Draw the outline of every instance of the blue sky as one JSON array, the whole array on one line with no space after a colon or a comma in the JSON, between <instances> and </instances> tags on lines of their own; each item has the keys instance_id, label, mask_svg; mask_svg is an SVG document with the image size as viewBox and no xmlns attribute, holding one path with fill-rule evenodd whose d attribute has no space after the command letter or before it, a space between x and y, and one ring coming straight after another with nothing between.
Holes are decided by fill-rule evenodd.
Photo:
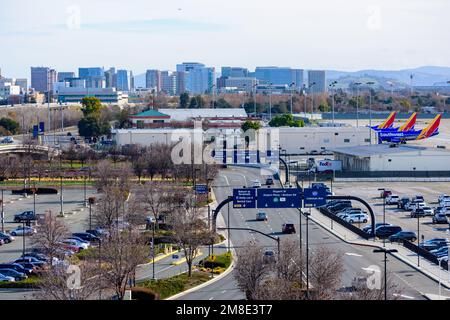
<instances>
[{"instance_id":1,"label":"blue sky","mask_svg":"<svg viewBox=\"0 0 450 320\"><path fill-rule=\"evenodd\" d=\"M4 75L12 77L29 77L29 66L45 65L53 67L60 71L76 71L78 66L114 66L133 70L136 75L150 68L175 70L175 64L184 61L199 61L211 66L219 67L223 65L245 66L251 69L258 65L279 65L306 68L353 70L370 68L381 69L397 69L428 65L450 66L450 45L448 33L450 21L447 17L450 10L450 2L445 0L317 0L313 1L283 0L232 0L222 1L200 0L175 0L167 1L145 0L52 0L16 0L3 2L0 14L0 67Z\"/></svg>"}]
</instances>

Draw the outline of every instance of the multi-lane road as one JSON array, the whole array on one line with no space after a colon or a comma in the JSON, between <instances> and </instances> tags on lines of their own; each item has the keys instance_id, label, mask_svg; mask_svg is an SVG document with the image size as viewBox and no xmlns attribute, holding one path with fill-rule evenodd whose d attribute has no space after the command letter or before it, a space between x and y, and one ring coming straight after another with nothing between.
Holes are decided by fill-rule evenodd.
<instances>
[{"instance_id":1,"label":"multi-lane road","mask_svg":"<svg viewBox=\"0 0 450 320\"><path fill-rule=\"evenodd\" d=\"M353 245L344 242L310 220L309 225L309 245L311 250L318 246L324 246L341 254L343 258L345 271L342 278L342 287L349 287L354 277L366 274L367 268L371 269L377 265L382 271L384 266L382 254L373 253L373 248ZM255 221L256 209L234 209L230 203L230 207L226 206L220 211L226 223L230 227L252 228L265 233L283 238L290 237L299 240L299 211L295 209L274 209L264 210L268 216L268 222ZM394 257L389 257L388 267L392 275L393 282L401 289L401 299L424 299L422 294L438 294L438 284L413 268ZM264 184L264 178L260 174L260 170L253 168L232 167L221 171L214 184L214 190L216 197L219 202L232 195L232 188L251 187L252 181L259 180ZM225 277L199 290L190 293L179 298L186 300L222 300L243 299L244 295L238 288L232 273ZM256 233L250 233L246 231L230 231L232 245L236 250L249 241L256 241L263 247L276 250L276 243L270 239ZM282 235L281 230L281 225L286 222L294 223L297 231L296 235ZM304 216L302 222L302 242L305 247L306 224ZM230 212L228 222L228 208ZM448 294L448 290L443 292Z\"/></svg>"}]
</instances>

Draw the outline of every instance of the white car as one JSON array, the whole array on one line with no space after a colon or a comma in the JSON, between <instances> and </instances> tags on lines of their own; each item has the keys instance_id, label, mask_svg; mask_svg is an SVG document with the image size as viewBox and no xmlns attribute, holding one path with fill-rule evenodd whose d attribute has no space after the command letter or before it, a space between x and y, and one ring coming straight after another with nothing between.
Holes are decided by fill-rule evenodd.
<instances>
[{"instance_id":1,"label":"white car","mask_svg":"<svg viewBox=\"0 0 450 320\"><path fill-rule=\"evenodd\" d=\"M344 218L344 220L350 223L367 223L367 222L369 218L367 214L356 214L354 215L350 215Z\"/></svg>"},{"instance_id":2,"label":"white car","mask_svg":"<svg viewBox=\"0 0 450 320\"><path fill-rule=\"evenodd\" d=\"M394 205L398 204L399 198L399 196L395 195L389 195L386 199L386 204L389 205Z\"/></svg>"},{"instance_id":3,"label":"white car","mask_svg":"<svg viewBox=\"0 0 450 320\"><path fill-rule=\"evenodd\" d=\"M11 231L10 234L13 236L27 236L32 235L37 233L36 229L31 227L25 226L26 227L21 226Z\"/></svg>"},{"instance_id":4,"label":"white car","mask_svg":"<svg viewBox=\"0 0 450 320\"><path fill-rule=\"evenodd\" d=\"M361 210L345 210L347 211L340 212L336 215L337 217L342 218L349 215L359 214L363 214L365 213Z\"/></svg>"},{"instance_id":5,"label":"white car","mask_svg":"<svg viewBox=\"0 0 450 320\"><path fill-rule=\"evenodd\" d=\"M260 181L258 180L256 180L252 182L252 187L255 188L260 188L262 185Z\"/></svg>"},{"instance_id":6,"label":"white car","mask_svg":"<svg viewBox=\"0 0 450 320\"><path fill-rule=\"evenodd\" d=\"M433 216L434 214L434 209L430 208L432 207L426 206L422 208L424 210L424 214L427 216Z\"/></svg>"},{"instance_id":7,"label":"white car","mask_svg":"<svg viewBox=\"0 0 450 320\"><path fill-rule=\"evenodd\" d=\"M443 199L439 204L440 207L450 208L450 199Z\"/></svg>"},{"instance_id":8,"label":"white car","mask_svg":"<svg viewBox=\"0 0 450 320\"><path fill-rule=\"evenodd\" d=\"M348 219L347 218L359 215L363 215L365 213L361 212L353 212L349 213L343 214L340 216L338 217L344 220Z\"/></svg>"},{"instance_id":9,"label":"white car","mask_svg":"<svg viewBox=\"0 0 450 320\"><path fill-rule=\"evenodd\" d=\"M441 195L438 197L438 202L440 203L444 201L450 201L450 196L449 196L445 194Z\"/></svg>"},{"instance_id":10,"label":"white car","mask_svg":"<svg viewBox=\"0 0 450 320\"><path fill-rule=\"evenodd\" d=\"M409 202L405 205L405 209L409 211L411 211L416 208L419 203L423 203L423 201L419 200L414 200ZM427 206L425 205L427 204L423 205L423 206Z\"/></svg>"},{"instance_id":11,"label":"white car","mask_svg":"<svg viewBox=\"0 0 450 320\"><path fill-rule=\"evenodd\" d=\"M14 277L4 275L0 273L0 283L3 282L15 282L15 281Z\"/></svg>"}]
</instances>

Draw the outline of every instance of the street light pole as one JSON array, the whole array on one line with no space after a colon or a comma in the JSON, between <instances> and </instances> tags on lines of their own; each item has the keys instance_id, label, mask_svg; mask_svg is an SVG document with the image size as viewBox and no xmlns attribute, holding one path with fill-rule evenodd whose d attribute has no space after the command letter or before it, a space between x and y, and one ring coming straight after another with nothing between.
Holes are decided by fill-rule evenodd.
<instances>
[{"instance_id":1,"label":"street light pole","mask_svg":"<svg viewBox=\"0 0 450 320\"><path fill-rule=\"evenodd\" d=\"M420 240L420 215L417 213L416 212L417 218L417 242L418 246L420 242L419 238ZM417 265L419 268L420 264L420 257L419 250L417 250Z\"/></svg>"},{"instance_id":2,"label":"street light pole","mask_svg":"<svg viewBox=\"0 0 450 320\"><path fill-rule=\"evenodd\" d=\"M370 81L366 83L369 87L369 134L370 144L372 144L372 138L371 140L372 135L371 131L372 123L372 112L371 108L372 100L372 88L371 86L375 83L371 81Z\"/></svg>"},{"instance_id":3,"label":"street light pole","mask_svg":"<svg viewBox=\"0 0 450 320\"><path fill-rule=\"evenodd\" d=\"M357 83L354 83L356 90L356 118L357 128L359 128L359 95L358 86L362 84L359 82L355 82Z\"/></svg>"},{"instance_id":4,"label":"street light pole","mask_svg":"<svg viewBox=\"0 0 450 320\"><path fill-rule=\"evenodd\" d=\"M335 92L334 88L337 83L339 83L336 81L334 81L330 84L332 96L332 122L334 128L335 120Z\"/></svg>"},{"instance_id":5,"label":"street light pole","mask_svg":"<svg viewBox=\"0 0 450 320\"><path fill-rule=\"evenodd\" d=\"M253 98L254 102L253 100L254 104L254 115L256 118L257 110L256 95L256 89L257 85L256 82L253 86Z\"/></svg>"},{"instance_id":6,"label":"street light pole","mask_svg":"<svg viewBox=\"0 0 450 320\"><path fill-rule=\"evenodd\" d=\"M295 84L293 81L290 85L291 88L290 93L290 113L292 116L293 112L293 89L292 89L295 85Z\"/></svg>"},{"instance_id":7,"label":"street light pole","mask_svg":"<svg viewBox=\"0 0 450 320\"><path fill-rule=\"evenodd\" d=\"M272 120L272 83L270 83L269 88L269 119Z\"/></svg>"},{"instance_id":8,"label":"street light pole","mask_svg":"<svg viewBox=\"0 0 450 320\"><path fill-rule=\"evenodd\" d=\"M395 249L391 249L379 248L381 249L376 249L372 251L375 253L384 253L384 300L387 300L387 254L390 253L394 253L399 251Z\"/></svg>"},{"instance_id":9,"label":"street light pole","mask_svg":"<svg viewBox=\"0 0 450 320\"><path fill-rule=\"evenodd\" d=\"M1 224L3 234L5 232L4 227L4 199L3 194L4 196L4 191L2 188L1 193L2 196L1 201Z\"/></svg>"},{"instance_id":10,"label":"street light pole","mask_svg":"<svg viewBox=\"0 0 450 320\"><path fill-rule=\"evenodd\" d=\"M305 213L306 217L306 273L307 289L306 293L307 295L307 299L309 299L309 217L311 213L311 208L310 208L308 213Z\"/></svg>"}]
</instances>

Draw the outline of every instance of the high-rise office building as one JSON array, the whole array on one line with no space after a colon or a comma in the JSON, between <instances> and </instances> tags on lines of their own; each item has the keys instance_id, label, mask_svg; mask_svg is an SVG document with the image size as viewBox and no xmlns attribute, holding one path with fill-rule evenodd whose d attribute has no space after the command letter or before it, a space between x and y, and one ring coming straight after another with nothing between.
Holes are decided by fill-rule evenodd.
<instances>
[{"instance_id":1,"label":"high-rise office building","mask_svg":"<svg viewBox=\"0 0 450 320\"><path fill-rule=\"evenodd\" d=\"M161 91L164 92L169 95L175 95L176 93L176 87L177 83L176 78L176 73L172 73L172 74L168 71L162 71L161 74Z\"/></svg>"},{"instance_id":2,"label":"high-rise office building","mask_svg":"<svg viewBox=\"0 0 450 320\"><path fill-rule=\"evenodd\" d=\"M135 87L134 76L132 71L129 71L130 83L130 91L134 91Z\"/></svg>"},{"instance_id":3,"label":"high-rise office building","mask_svg":"<svg viewBox=\"0 0 450 320\"><path fill-rule=\"evenodd\" d=\"M326 82L326 72L322 70L309 70L308 73L308 84L309 92L312 93L322 93L327 91ZM316 83L313 85L311 84Z\"/></svg>"},{"instance_id":4,"label":"high-rise office building","mask_svg":"<svg viewBox=\"0 0 450 320\"><path fill-rule=\"evenodd\" d=\"M15 79L15 85L20 87L21 94L26 94L28 90L28 79L24 78L17 78L19 79Z\"/></svg>"},{"instance_id":5,"label":"high-rise office building","mask_svg":"<svg viewBox=\"0 0 450 320\"><path fill-rule=\"evenodd\" d=\"M290 86L294 82L295 88L300 89L303 85L303 69L295 69L280 67L272 67L257 67L255 71L254 75L262 84L285 85Z\"/></svg>"},{"instance_id":6,"label":"high-rise office building","mask_svg":"<svg viewBox=\"0 0 450 320\"><path fill-rule=\"evenodd\" d=\"M115 82L114 84L114 79L116 72L115 68L111 67L110 69L104 72L105 80L105 87L107 88L111 88L116 87Z\"/></svg>"},{"instance_id":7,"label":"high-rise office building","mask_svg":"<svg viewBox=\"0 0 450 320\"><path fill-rule=\"evenodd\" d=\"M199 68L204 68L205 66L204 64L196 62L184 62L181 64L179 64L176 66L177 72L188 72L194 69Z\"/></svg>"},{"instance_id":8,"label":"high-rise office building","mask_svg":"<svg viewBox=\"0 0 450 320\"><path fill-rule=\"evenodd\" d=\"M86 87L89 88L105 88L106 84L106 81L104 73L104 69L100 67L89 67L87 68L79 68L79 78L87 80L86 81Z\"/></svg>"},{"instance_id":9,"label":"high-rise office building","mask_svg":"<svg viewBox=\"0 0 450 320\"><path fill-rule=\"evenodd\" d=\"M229 77L240 78L248 77L249 76L249 72L247 68L237 67L222 67L221 70L221 76L229 78Z\"/></svg>"},{"instance_id":10,"label":"high-rise office building","mask_svg":"<svg viewBox=\"0 0 450 320\"><path fill-rule=\"evenodd\" d=\"M37 91L43 93L52 91L54 82L57 82L57 74L56 70L45 67L31 67L31 87Z\"/></svg>"},{"instance_id":11,"label":"high-rise office building","mask_svg":"<svg viewBox=\"0 0 450 320\"><path fill-rule=\"evenodd\" d=\"M153 88L157 91L155 92L160 92L161 90L162 85L161 84L161 72L158 70L151 69L146 71L146 88Z\"/></svg>"},{"instance_id":12,"label":"high-rise office building","mask_svg":"<svg viewBox=\"0 0 450 320\"><path fill-rule=\"evenodd\" d=\"M116 87L118 91L129 91L130 89L129 74L127 70L118 70L117 73L117 85Z\"/></svg>"},{"instance_id":13,"label":"high-rise office building","mask_svg":"<svg viewBox=\"0 0 450 320\"><path fill-rule=\"evenodd\" d=\"M176 94L179 95L186 92L186 72L177 71L176 74Z\"/></svg>"},{"instance_id":14,"label":"high-rise office building","mask_svg":"<svg viewBox=\"0 0 450 320\"><path fill-rule=\"evenodd\" d=\"M74 78L76 77L74 72L58 72L57 78L57 82L61 82L65 81L65 80L70 78Z\"/></svg>"}]
</instances>

